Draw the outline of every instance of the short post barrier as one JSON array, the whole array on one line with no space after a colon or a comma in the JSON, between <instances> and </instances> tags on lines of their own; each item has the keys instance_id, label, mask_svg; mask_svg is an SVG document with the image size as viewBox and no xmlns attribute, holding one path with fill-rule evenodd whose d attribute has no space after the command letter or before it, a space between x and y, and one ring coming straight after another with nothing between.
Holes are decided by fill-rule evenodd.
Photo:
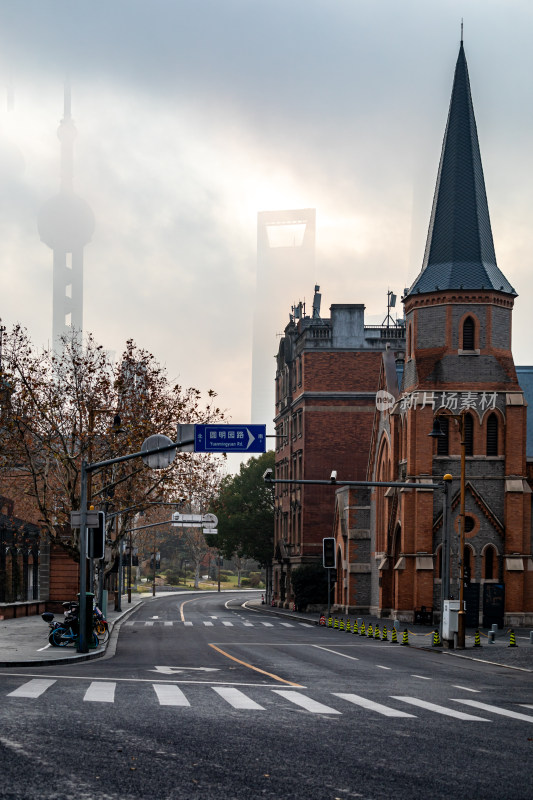
<instances>
[{"instance_id":1,"label":"short post barrier","mask_svg":"<svg viewBox=\"0 0 533 800\"><path fill-rule=\"evenodd\" d=\"M494 644L495 638L495 633L492 629L490 632L489 630L487 636L488 640L488 644Z\"/></svg>"}]
</instances>

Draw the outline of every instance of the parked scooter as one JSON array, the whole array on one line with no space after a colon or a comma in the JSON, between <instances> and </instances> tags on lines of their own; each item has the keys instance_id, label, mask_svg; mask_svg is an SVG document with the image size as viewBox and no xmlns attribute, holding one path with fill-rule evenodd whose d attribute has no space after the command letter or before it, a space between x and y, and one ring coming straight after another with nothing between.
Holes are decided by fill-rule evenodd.
<instances>
[{"instance_id":1,"label":"parked scooter","mask_svg":"<svg viewBox=\"0 0 533 800\"><path fill-rule=\"evenodd\" d=\"M50 630L48 639L50 644L55 647L62 647L78 641L79 631L79 608L78 603L67 601L62 604L64 609L64 618L63 622L56 620L54 614L50 612L44 612L41 616L44 621L48 623ZM92 646L97 647L99 643L98 637L94 631L92 631Z\"/></svg>"}]
</instances>

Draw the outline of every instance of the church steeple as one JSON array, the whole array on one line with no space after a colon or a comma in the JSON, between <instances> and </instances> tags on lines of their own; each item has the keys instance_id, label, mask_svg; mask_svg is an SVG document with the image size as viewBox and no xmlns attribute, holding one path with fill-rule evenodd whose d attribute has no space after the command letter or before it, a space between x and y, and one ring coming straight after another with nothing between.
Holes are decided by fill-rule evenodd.
<instances>
[{"instance_id":1,"label":"church steeple","mask_svg":"<svg viewBox=\"0 0 533 800\"><path fill-rule=\"evenodd\" d=\"M461 40L448 116L422 269L407 295L455 289L490 289L516 295L515 291L498 267L496 261L482 166L464 48Z\"/></svg>"}]
</instances>

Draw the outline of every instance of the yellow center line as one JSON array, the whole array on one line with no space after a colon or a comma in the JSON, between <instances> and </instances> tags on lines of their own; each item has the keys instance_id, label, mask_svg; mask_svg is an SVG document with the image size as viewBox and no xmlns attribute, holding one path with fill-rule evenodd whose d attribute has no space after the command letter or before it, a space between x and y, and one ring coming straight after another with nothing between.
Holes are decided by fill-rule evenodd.
<instances>
[{"instance_id":1,"label":"yellow center line","mask_svg":"<svg viewBox=\"0 0 533 800\"><path fill-rule=\"evenodd\" d=\"M229 654L217 646L213 644L209 644L213 649L230 659L246 667L265 675L278 681L298 688L305 688L301 685L284 679L274 674L268 672L256 667L233 656Z\"/></svg>"},{"instance_id":2,"label":"yellow center line","mask_svg":"<svg viewBox=\"0 0 533 800\"><path fill-rule=\"evenodd\" d=\"M184 615L183 610L183 606L188 603L192 602L195 600L202 599L198 597L194 597L196 598L191 598L188 600L183 601L180 605L180 617L182 622L186 621Z\"/></svg>"}]
</instances>

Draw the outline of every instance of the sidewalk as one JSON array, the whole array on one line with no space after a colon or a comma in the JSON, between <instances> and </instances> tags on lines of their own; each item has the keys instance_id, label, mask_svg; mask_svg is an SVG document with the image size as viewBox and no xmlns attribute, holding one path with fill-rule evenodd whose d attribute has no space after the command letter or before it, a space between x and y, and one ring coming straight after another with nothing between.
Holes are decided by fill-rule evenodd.
<instances>
[{"instance_id":1,"label":"sidewalk","mask_svg":"<svg viewBox=\"0 0 533 800\"><path fill-rule=\"evenodd\" d=\"M0 621L0 667L31 666L39 666L70 663L98 658L105 654L107 647L107 643L85 654L78 654L74 644L63 647L53 647L48 644L49 627L39 615ZM122 611L108 610L107 617L111 635L114 625L132 612L143 600L150 599L152 595L132 593L132 603L128 603L127 595L123 595L121 601ZM61 614L56 614L56 619L61 620Z\"/></svg>"},{"instance_id":2,"label":"sidewalk","mask_svg":"<svg viewBox=\"0 0 533 800\"><path fill-rule=\"evenodd\" d=\"M407 629L409 646L418 649L440 652L452 657L479 660L509 668L533 672L533 646L530 642L530 629L514 629L517 647L509 647L510 637L510 627L496 631L494 643L488 644L487 630L480 629L481 647L475 647L475 629L467 629L464 650L451 650L432 646L436 625L431 626L400 622L398 629L398 642L402 643L403 633ZM318 623L321 614L314 612L294 612L286 609L274 608L255 600L246 604L257 610L279 616L284 616L303 621ZM394 620L367 616L363 617L367 630L369 623L374 630L376 623L381 632L385 624L387 627L389 645ZM332 639L354 635L345 630L327 629L331 633ZM342 615L338 613L331 616L340 620ZM356 618L352 615L349 622L354 623Z\"/></svg>"}]
</instances>

